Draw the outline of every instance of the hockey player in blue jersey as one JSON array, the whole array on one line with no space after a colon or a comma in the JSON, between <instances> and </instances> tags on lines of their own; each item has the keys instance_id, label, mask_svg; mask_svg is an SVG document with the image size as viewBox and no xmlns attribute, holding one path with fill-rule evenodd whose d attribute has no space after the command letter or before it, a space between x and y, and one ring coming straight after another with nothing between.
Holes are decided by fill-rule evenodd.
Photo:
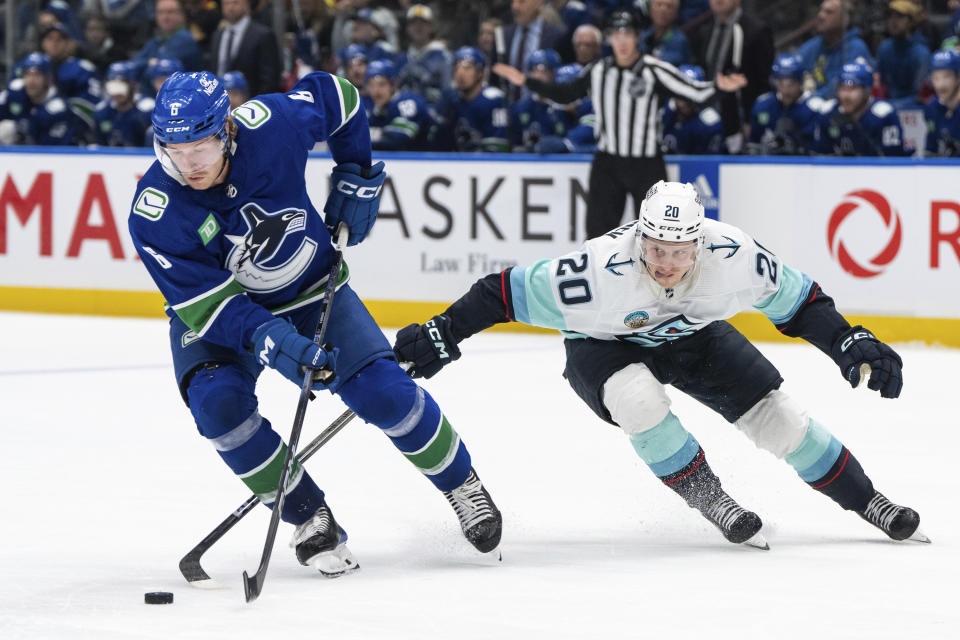
<instances>
[{"instance_id":1,"label":"hockey player in blue jersey","mask_svg":"<svg viewBox=\"0 0 960 640\"><path fill-rule=\"evenodd\" d=\"M222 78L224 87L230 100L230 110L234 109L238 107L249 100L249 86L246 78L242 72L238 71L229 71L224 74Z\"/></svg>"},{"instance_id":2,"label":"hockey player in blue jersey","mask_svg":"<svg viewBox=\"0 0 960 640\"><path fill-rule=\"evenodd\" d=\"M77 121L53 84L52 66L48 57L41 53L32 53L17 65L21 76L11 81L6 90L0 92L0 144L49 145L70 145L75 143L75 129Z\"/></svg>"},{"instance_id":3,"label":"hockey player in blue jersey","mask_svg":"<svg viewBox=\"0 0 960 640\"><path fill-rule=\"evenodd\" d=\"M925 151L927 156L955 157L960 156L960 112L957 108L960 103L960 54L952 50L940 50L932 55L930 61L931 74L930 78L935 94L924 107L924 116L928 129L926 136Z\"/></svg>"},{"instance_id":4,"label":"hockey player in blue jersey","mask_svg":"<svg viewBox=\"0 0 960 640\"><path fill-rule=\"evenodd\" d=\"M842 156L904 156L910 154L903 146L902 128L894 107L888 102L871 98L870 89L873 83L873 73L870 67L861 63L851 63L843 66L838 82L835 99L825 103L818 114L815 129L815 149L818 153Z\"/></svg>"},{"instance_id":5,"label":"hockey player in blue jersey","mask_svg":"<svg viewBox=\"0 0 960 640\"><path fill-rule=\"evenodd\" d=\"M484 83L484 73L487 63L486 56L475 47L462 47L454 53L454 88L446 90L432 113L436 125L431 136L431 145L437 151L476 151L503 152L510 151L507 136L508 116L502 91Z\"/></svg>"},{"instance_id":6,"label":"hockey player in blue jersey","mask_svg":"<svg viewBox=\"0 0 960 640\"><path fill-rule=\"evenodd\" d=\"M816 113L808 103L808 99L820 104L824 102L821 98L808 98L803 91L804 64L795 54L782 54L776 58L772 67L771 79L775 90L759 96L752 109L747 149L749 153L767 155L806 155L812 150Z\"/></svg>"},{"instance_id":7,"label":"hockey player in blue jersey","mask_svg":"<svg viewBox=\"0 0 960 640\"><path fill-rule=\"evenodd\" d=\"M144 92L151 96L155 96L168 77L174 73L184 71L183 64L178 60L174 58L159 58L151 61L146 68L143 77L150 86Z\"/></svg>"},{"instance_id":8,"label":"hockey player in blue jersey","mask_svg":"<svg viewBox=\"0 0 960 640\"><path fill-rule=\"evenodd\" d=\"M91 62L74 57L76 44L66 26L60 23L53 23L44 29L41 36L41 48L51 61L54 80L59 94L66 102L77 119L78 134L89 137L88 133L93 131L93 111L103 97L102 86L95 67Z\"/></svg>"},{"instance_id":9,"label":"hockey player in blue jersey","mask_svg":"<svg viewBox=\"0 0 960 640\"><path fill-rule=\"evenodd\" d=\"M436 29L433 10L425 4L413 4L406 12L406 32L410 45L397 56L396 64L398 72L397 80L400 90L420 95L429 103L437 103L445 88L449 87L452 81L452 55L442 40L434 39Z\"/></svg>"},{"instance_id":10,"label":"hockey player in blue jersey","mask_svg":"<svg viewBox=\"0 0 960 640\"><path fill-rule=\"evenodd\" d=\"M268 506L274 502L286 446L267 418L259 413L254 384L266 365L300 385L306 368L328 368L337 376L326 385L317 379L313 388L337 394L358 416L382 429L394 445L440 490L455 510L466 538L483 553L498 546L501 516L472 468L469 452L431 396L415 384L394 361L391 347L349 284L346 265L337 276L338 290L325 334L333 348L320 348L312 342L334 253L328 228L343 222L349 227L349 245L361 243L375 222L384 175L382 162L372 164L367 121L356 90L347 80L320 71L306 75L289 93L260 95L231 112L222 83L210 72L174 73L160 90L153 115L156 160L139 182L128 225L140 258L166 299L176 381L200 431L234 473ZM285 491L282 518L295 526L293 544L299 561L333 577L358 566L346 545L347 535L333 517L323 493L303 468L295 464ZM309 149L326 139L335 163L323 219L308 198L304 173Z\"/></svg>"},{"instance_id":11,"label":"hockey player in blue jersey","mask_svg":"<svg viewBox=\"0 0 960 640\"><path fill-rule=\"evenodd\" d=\"M691 101L678 97L672 97L664 108L661 117L661 148L665 154L721 154L726 152L724 132L720 114L711 106L699 107ZM699 66L683 65L677 69L693 81L705 82L704 72Z\"/></svg>"},{"instance_id":12,"label":"hockey player in blue jersey","mask_svg":"<svg viewBox=\"0 0 960 640\"><path fill-rule=\"evenodd\" d=\"M563 125L565 133L561 136L544 136L535 144L534 152L542 154L583 153L593 153L597 149L595 134L596 119L591 98L587 96L564 105L552 104L552 108ZM560 66L556 71L554 81L558 83L570 83L582 73L583 67L576 63Z\"/></svg>"},{"instance_id":13,"label":"hockey player in blue jersey","mask_svg":"<svg viewBox=\"0 0 960 640\"><path fill-rule=\"evenodd\" d=\"M640 219L588 241L575 252L485 276L443 313L423 325L411 325L399 331L394 348L401 362L412 362L411 375L429 377L460 356L458 343L494 324L513 321L559 330L565 336L566 360L565 377L579 397L603 420L621 428L637 453L659 479L717 527L730 542L766 548L759 517L730 498L707 462L703 448L672 411L664 386L671 385L720 414L762 448L787 462L808 485L868 521L894 540L930 541L918 531L920 517L914 510L893 503L876 490L852 452L781 389L781 374L746 338L724 320L750 308L762 312L786 335L805 339L833 359L852 388L869 378L868 387L886 398L898 398L902 387L902 362L897 353L861 326L852 326L836 311L833 300L807 275L791 267L739 228L706 218L699 195L692 185L659 181L642 200Z\"/></svg>"},{"instance_id":14,"label":"hockey player in blue jersey","mask_svg":"<svg viewBox=\"0 0 960 640\"><path fill-rule=\"evenodd\" d=\"M151 119L154 106L154 99L139 95L136 91L138 74L135 63L127 61L113 63L107 68L105 90L107 98L98 105L93 115L98 144L106 146L129 147L152 146L153 130Z\"/></svg>"},{"instance_id":15,"label":"hockey player in blue jersey","mask_svg":"<svg viewBox=\"0 0 960 640\"><path fill-rule=\"evenodd\" d=\"M544 98L533 92L529 92L511 106L509 113L509 141L514 152L530 152L535 151L540 140L547 136L564 137L567 129L563 111ZM530 76L548 83L554 82L556 72L563 63L555 50L537 50L526 58L526 67Z\"/></svg>"},{"instance_id":16,"label":"hockey player in blue jersey","mask_svg":"<svg viewBox=\"0 0 960 640\"><path fill-rule=\"evenodd\" d=\"M394 63L388 60L371 61L366 70L367 94L363 101L369 123L373 150L425 150L427 138L431 125L427 104L419 95L409 92L398 92L396 77L397 72Z\"/></svg>"}]
</instances>

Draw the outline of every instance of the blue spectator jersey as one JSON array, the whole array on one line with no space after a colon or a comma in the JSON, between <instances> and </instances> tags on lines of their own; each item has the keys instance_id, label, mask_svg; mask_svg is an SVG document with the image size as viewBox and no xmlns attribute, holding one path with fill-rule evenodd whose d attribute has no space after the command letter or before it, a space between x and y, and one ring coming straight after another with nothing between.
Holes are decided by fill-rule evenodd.
<instances>
[{"instance_id":1,"label":"blue spectator jersey","mask_svg":"<svg viewBox=\"0 0 960 640\"><path fill-rule=\"evenodd\" d=\"M910 152L904 149L901 125L895 109L889 102L872 99L860 119L855 121L847 114L841 111L838 100L825 101L822 112L818 113L815 131L815 147L817 152L825 154L843 156L907 156Z\"/></svg>"},{"instance_id":2,"label":"blue spectator jersey","mask_svg":"<svg viewBox=\"0 0 960 640\"><path fill-rule=\"evenodd\" d=\"M443 90L451 85L452 79L452 55L440 41L433 41L421 50L416 50L412 47L398 56L396 62L397 70L397 82L400 90L418 94L432 104L440 100Z\"/></svg>"},{"instance_id":3,"label":"blue spectator jersey","mask_svg":"<svg viewBox=\"0 0 960 640\"><path fill-rule=\"evenodd\" d=\"M569 0L559 12L560 17L567 29L567 32L571 38L575 29L584 24L592 23L590 13L585 3L579 0Z\"/></svg>"},{"instance_id":4,"label":"blue spectator jersey","mask_svg":"<svg viewBox=\"0 0 960 640\"><path fill-rule=\"evenodd\" d=\"M70 145L75 143L76 119L71 113L66 103L59 95L55 87L50 88L47 95L39 105L32 102L23 89L23 80L19 78L10 82L7 90L0 92L0 120L10 120L14 122L16 133L15 143L29 145Z\"/></svg>"},{"instance_id":5,"label":"blue spectator jersey","mask_svg":"<svg viewBox=\"0 0 960 640\"><path fill-rule=\"evenodd\" d=\"M924 116L928 129L925 146L926 154L945 157L955 157L960 156L960 109L950 110L934 95L924 108Z\"/></svg>"},{"instance_id":6,"label":"blue spectator jersey","mask_svg":"<svg viewBox=\"0 0 960 640\"><path fill-rule=\"evenodd\" d=\"M147 41L139 52L132 59L141 74L141 79L145 84L149 84L147 78L143 75L151 59L170 58L179 60L183 64L185 72L202 70L202 53L196 41L187 29L183 28L166 37L156 36Z\"/></svg>"},{"instance_id":7,"label":"blue spectator jersey","mask_svg":"<svg viewBox=\"0 0 960 640\"><path fill-rule=\"evenodd\" d=\"M931 52L925 45L914 39L900 38L886 38L878 47L876 59L876 71L880 73L881 83L886 89L887 100L904 102L901 104L894 102L896 106L903 107L910 103L917 103L917 96L928 75L928 64Z\"/></svg>"},{"instance_id":8,"label":"blue spectator jersey","mask_svg":"<svg viewBox=\"0 0 960 640\"><path fill-rule=\"evenodd\" d=\"M260 95L232 111L239 128L230 155L230 174L222 185L196 191L155 161L138 184L128 222L130 233L138 254L167 302L167 314L178 317L200 338L239 351L249 348L253 331L264 322L319 300L326 292L323 285L333 263L334 249L323 219L308 196L304 174L308 153L317 142L326 140L335 162L371 165L369 127L356 90L347 80L318 71L303 77L290 92Z\"/></svg>"},{"instance_id":9,"label":"blue spectator jersey","mask_svg":"<svg viewBox=\"0 0 960 640\"><path fill-rule=\"evenodd\" d=\"M369 124L373 150L425 150L427 146L427 138L432 124L426 103L420 96L409 92L399 92L379 111L368 96L362 98Z\"/></svg>"},{"instance_id":10,"label":"blue spectator jersey","mask_svg":"<svg viewBox=\"0 0 960 640\"><path fill-rule=\"evenodd\" d=\"M859 37L859 28L852 28L846 32L842 41L832 48L826 48L822 36L816 36L807 41L798 49L797 54L801 56L805 71L811 74L816 84L814 95L827 99L834 97L839 75L844 64L852 62L863 62L873 66L873 61L868 47Z\"/></svg>"},{"instance_id":11,"label":"blue spectator jersey","mask_svg":"<svg viewBox=\"0 0 960 640\"><path fill-rule=\"evenodd\" d=\"M692 117L686 120L680 120L676 111L675 99L671 99L661 113L661 126L662 132L661 147L665 154L720 154L725 152L725 139L721 117L713 107L705 107Z\"/></svg>"},{"instance_id":12,"label":"blue spectator jersey","mask_svg":"<svg viewBox=\"0 0 960 640\"><path fill-rule=\"evenodd\" d=\"M640 34L639 47L641 53L649 54L677 66L688 64L693 59L688 39L680 30L673 28L668 29L663 38L657 43L653 42L654 32L652 27L645 30Z\"/></svg>"},{"instance_id":13,"label":"blue spectator jersey","mask_svg":"<svg viewBox=\"0 0 960 640\"><path fill-rule=\"evenodd\" d=\"M561 109L552 107L548 102L535 99L531 94L522 98L510 108L509 127L509 141L514 152L532 152L540 139L546 136L565 136L567 129L565 120Z\"/></svg>"},{"instance_id":14,"label":"blue spectator jersey","mask_svg":"<svg viewBox=\"0 0 960 640\"><path fill-rule=\"evenodd\" d=\"M757 99L752 109L748 151L752 154L775 155L804 155L812 151L816 116L816 111L809 103L823 104L824 100L803 95L795 104L785 107L776 92L768 92Z\"/></svg>"},{"instance_id":15,"label":"blue spectator jersey","mask_svg":"<svg viewBox=\"0 0 960 640\"><path fill-rule=\"evenodd\" d=\"M432 145L435 150L446 151L473 151L506 152L510 150L507 138L508 114L504 102L503 91L485 84L479 94L471 100L466 101L456 89L449 89L445 91L432 113L435 124L432 136Z\"/></svg>"},{"instance_id":16,"label":"blue spectator jersey","mask_svg":"<svg viewBox=\"0 0 960 640\"><path fill-rule=\"evenodd\" d=\"M61 97L65 99L73 112L87 128L93 128L93 112L103 96L102 88L95 65L89 61L75 58L69 58L58 65L54 63L54 74L58 91Z\"/></svg>"},{"instance_id":17,"label":"blue spectator jersey","mask_svg":"<svg viewBox=\"0 0 960 640\"><path fill-rule=\"evenodd\" d=\"M97 143L104 146L127 147L135 147L152 146L153 132L151 117L154 106L154 99L137 95L133 100L133 105L125 111L118 111L113 101L109 99L102 101L98 106L93 115L95 126Z\"/></svg>"}]
</instances>

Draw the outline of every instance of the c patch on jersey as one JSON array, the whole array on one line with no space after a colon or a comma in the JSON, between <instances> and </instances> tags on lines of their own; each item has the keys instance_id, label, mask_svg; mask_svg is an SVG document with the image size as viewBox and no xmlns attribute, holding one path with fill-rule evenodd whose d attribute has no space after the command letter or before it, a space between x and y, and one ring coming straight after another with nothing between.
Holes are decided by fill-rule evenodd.
<instances>
[{"instance_id":1,"label":"c patch on jersey","mask_svg":"<svg viewBox=\"0 0 960 640\"><path fill-rule=\"evenodd\" d=\"M163 192L153 188L148 187L141 192L136 201L133 208L133 212L152 221L159 220L163 214L169 201L168 196Z\"/></svg>"},{"instance_id":2,"label":"c patch on jersey","mask_svg":"<svg viewBox=\"0 0 960 640\"><path fill-rule=\"evenodd\" d=\"M220 229L221 228L211 212L208 216L197 230L205 246L216 236Z\"/></svg>"},{"instance_id":3,"label":"c patch on jersey","mask_svg":"<svg viewBox=\"0 0 960 640\"><path fill-rule=\"evenodd\" d=\"M290 208L268 213L255 203L247 203L239 209L248 230L241 236L226 235L234 245L228 254L225 267L234 273L238 282L248 291L266 293L285 287L303 274L310 264L317 251L317 243L305 235L307 212L303 209Z\"/></svg>"},{"instance_id":4,"label":"c patch on jersey","mask_svg":"<svg viewBox=\"0 0 960 640\"><path fill-rule=\"evenodd\" d=\"M244 125L247 129L257 129L270 119L272 112L265 104L258 100L251 100L234 109L232 115Z\"/></svg>"},{"instance_id":5,"label":"c patch on jersey","mask_svg":"<svg viewBox=\"0 0 960 640\"><path fill-rule=\"evenodd\" d=\"M646 311L635 311L628 314L624 319L625 326L632 329L637 329L645 325L649 320L649 315Z\"/></svg>"}]
</instances>

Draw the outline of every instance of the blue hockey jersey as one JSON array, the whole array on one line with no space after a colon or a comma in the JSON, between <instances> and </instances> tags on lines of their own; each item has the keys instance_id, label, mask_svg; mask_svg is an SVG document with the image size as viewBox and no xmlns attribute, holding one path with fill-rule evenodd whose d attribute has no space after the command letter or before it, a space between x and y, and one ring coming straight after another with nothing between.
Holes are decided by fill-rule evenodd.
<instances>
[{"instance_id":1,"label":"blue hockey jersey","mask_svg":"<svg viewBox=\"0 0 960 640\"><path fill-rule=\"evenodd\" d=\"M154 106L154 99L135 95L132 107L125 111L118 111L113 101L109 99L102 101L94 112L93 117L95 125L97 143L104 146L127 147L135 147L152 146L153 135L151 117Z\"/></svg>"},{"instance_id":2,"label":"blue hockey jersey","mask_svg":"<svg viewBox=\"0 0 960 640\"><path fill-rule=\"evenodd\" d=\"M70 108L78 119L88 128L93 128L93 112L103 96L101 84L95 65L88 61L75 58L69 58L60 64L54 66L54 72L57 88L61 97L66 100Z\"/></svg>"},{"instance_id":3,"label":"blue hockey jersey","mask_svg":"<svg viewBox=\"0 0 960 640\"><path fill-rule=\"evenodd\" d=\"M681 121L678 117L674 99L671 99L663 110L661 117L662 140L661 147L665 154L722 154L725 150L725 139L721 118L718 112L711 107L704 108L691 118Z\"/></svg>"},{"instance_id":4,"label":"blue hockey jersey","mask_svg":"<svg viewBox=\"0 0 960 640\"><path fill-rule=\"evenodd\" d=\"M452 76L452 55L440 41L433 41L421 50L417 50L412 47L400 54L396 59L397 75L397 82L400 90L414 93L420 95L429 103L435 103L439 101L445 88L451 86Z\"/></svg>"},{"instance_id":5,"label":"blue hockey jersey","mask_svg":"<svg viewBox=\"0 0 960 640\"><path fill-rule=\"evenodd\" d=\"M535 99L532 94L528 94L511 107L509 121L509 141L514 152L532 152L540 140L547 136L565 137L567 130L566 119L562 110L551 105L547 102Z\"/></svg>"},{"instance_id":6,"label":"blue hockey jersey","mask_svg":"<svg viewBox=\"0 0 960 640\"><path fill-rule=\"evenodd\" d=\"M508 116L502 91L486 85L474 99L466 101L455 88L446 90L432 113L435 124L431 137L431 145L436 151L474 151L505 152L510 150L507 136Z\"/></svg>"},{"instance_id":7,"label":"blue hockey jersey","mask_svg":"<svg viewBox=\"0 0 960 640\"><path fill-rule=\"evenodd\" d=\"M870 104L859 120L854 120L847 114L841 111L839 103L835 100L827 101L818 116L815 131L815 148L818 153L843 156L907 156L910 152L904 149L902 130L898 115L892 105L885 101L871 99Z\"/></svg>"},{"instance_id":8,"label":"blue hockey jersey","mask_svg":"<svg viewBox=\"0 0 960 640\"><path fill-rule=\"evenodd\" d=\"M70 111L66 103L59 95L55 87L50 87L47 95L41 104L37 105L30 100L23 88L23 80L18 78L10 82L7 89L0 93L0 121L11 120L16 130L14 144L37 145L74 145L76 121L75 117Z\"/></svg>"},{"instance_id":9,"label":"blue hockey jersey","mask_svg":"<svg viewBox=\"0 0 960 640\"><path fill-rule=\"evenodd\" d=\"M325 294L323 284L332 265L334 252L325 222L307 194L304 174L308 153L318 141L326 140L336 163L353 162L368 167L371 160L368 124L356 90L346 79L316 71L302 78L290 93L260 95L232 111L239 128L231 152L230 172L223 184L206 190L195 190L166 172L156 160L138 184L129 219L130 235L145 266L166 300L168 314L175 314L201 338L239 351L249 347L254 329L274 317L319 300Z\"/></svg>"},{"instance_id":10,"label":"blue hockey jersey","mask_svg":"<svg viewBox=\"0 0 960 640\"><path fill-rule=\"evenodd\" d=\"M364 97L363 102L370 128L370 132L373 148L379 150L426 150L427 138L432 124L426 103L419 95L407 92L396 93L383 109L378 110L369 97Z\"/></svg>"},{"instance_id":11,"label":"blue hockey jersey","mask_svg":"<svg viewBox=\"0 0 960 640\"><path fill-rule=\"evenodd\" d=\"M935 96L924 106L924 116L928 129L925 146L926 155L930 156L955 157L960 156L960 109L950 110Z\"/></svg>"},{"instance_id":12,"label":"blue hockey jersey","mask_svg":"<svg viewBox=\"0 0 960 640\"><path fill-rule=\"evenodd\" d=\"M775 92L768 92L757 99L752 109L750 132L748 140L748 151L753 154L774 155L805 155L812 149L816 116L816 112L807 101L814 101L822 105L824 101L818 98L802 97L789 107L785 107Z\"/></svg>"}]
</instances>

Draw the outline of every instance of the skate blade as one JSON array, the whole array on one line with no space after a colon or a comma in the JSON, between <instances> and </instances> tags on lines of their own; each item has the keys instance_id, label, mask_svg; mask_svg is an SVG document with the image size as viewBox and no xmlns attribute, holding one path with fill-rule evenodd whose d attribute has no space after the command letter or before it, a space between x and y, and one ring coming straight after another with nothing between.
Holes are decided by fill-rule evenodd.
<instances>
[{"instance_id":1,"label":"skate blade","mask_svg":"<svg viewBox=\"0 0 960 640\"><path fill-rule=\"evenodd\" d=\"M333 550L321 553L310 559L309 564L319 571L324 577L331 578L336 578L359 569L358 563L346 544L341 543Z\"/></svg>"},{"instance_id":2,"label":"skate blade","mask_svg":"<svg viewBox=\"0 0 960 640\"><path fill-rule=\"evenodd\" d=\"M932 542L930 538L926 536L923 532L918 529L909 537L905 540L928 544Z\"/></svg>"},{"instance_id":3,"label":"skate blade","mask_svg":"<svg viewBox=\"0 0 960 640\"><path fill-rule=\"evenodd\" d=\"M762 550L769 550L770 548L764 536L759 531L741 544Z\"/></svg>"}]
</instances>

